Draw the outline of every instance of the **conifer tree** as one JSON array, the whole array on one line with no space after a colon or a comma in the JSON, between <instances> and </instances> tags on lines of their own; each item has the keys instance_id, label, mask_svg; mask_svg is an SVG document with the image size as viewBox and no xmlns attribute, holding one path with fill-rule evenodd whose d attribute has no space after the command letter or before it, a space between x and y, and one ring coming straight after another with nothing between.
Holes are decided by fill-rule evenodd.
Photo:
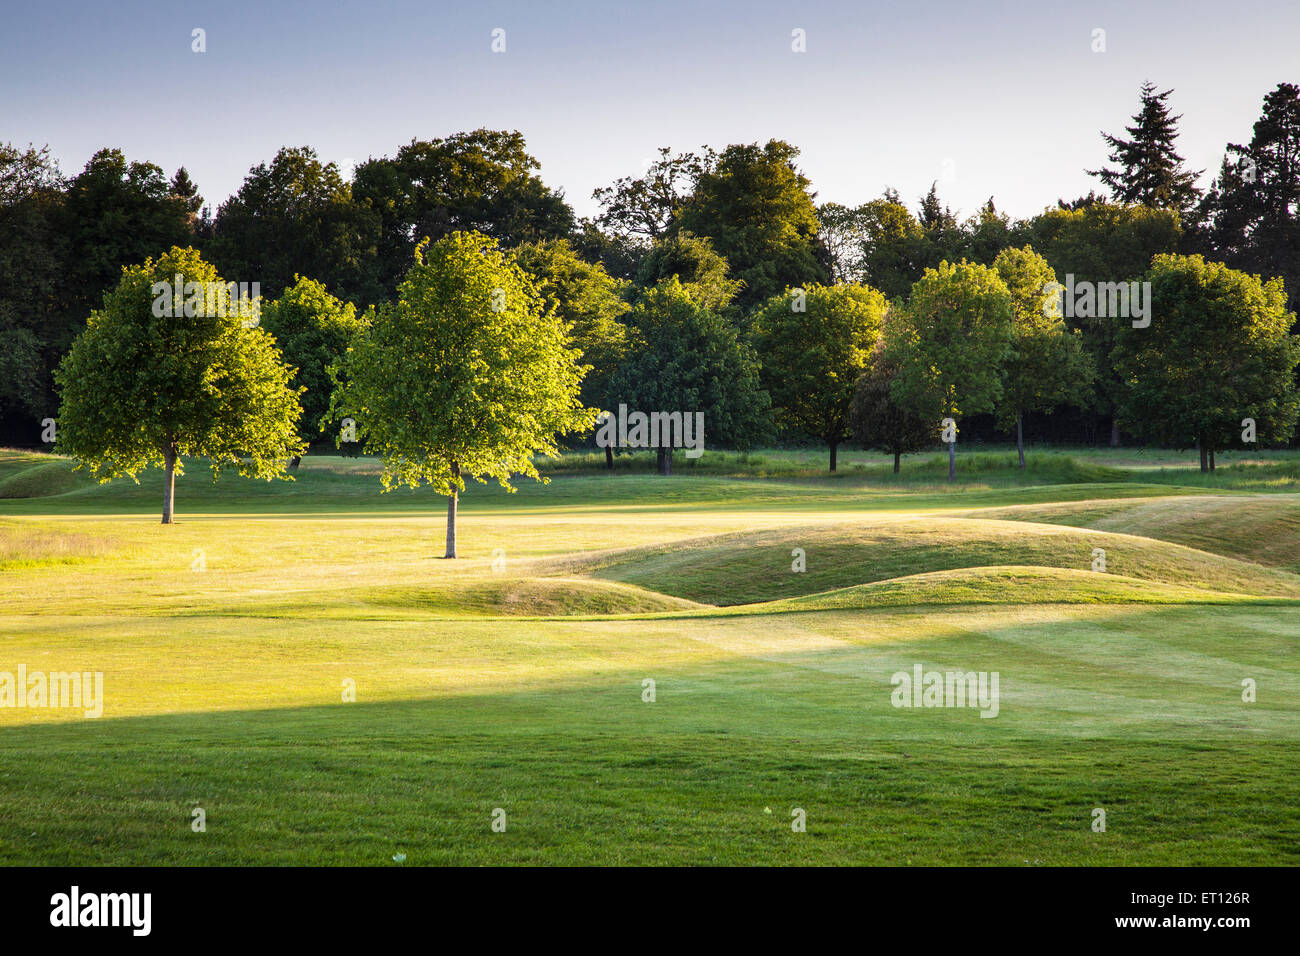
<instances>
[{"instance_id":1,"label":"conifer tree","mask_svg":"<svg viewBox=\"0 0 1300 956\"><path fill-rule=\"evenodd\" d=\"M1173 209L1183 213L1196 202L1199 193L1195 183L1200 173L1186 170L1183 159L1174 148L1180 116L1171 115L1166 102L1172 91L1157 92L1155 85L1148 81L1141 88L1141 108L1133 118L1134 125L1125 128L1131 139L1101 133L1111 150L1109 159L1119 167L1086 171L1109 187L1114 201L1127 204L1140 204L1156 208Z\"/></svg>"}]
</instances>

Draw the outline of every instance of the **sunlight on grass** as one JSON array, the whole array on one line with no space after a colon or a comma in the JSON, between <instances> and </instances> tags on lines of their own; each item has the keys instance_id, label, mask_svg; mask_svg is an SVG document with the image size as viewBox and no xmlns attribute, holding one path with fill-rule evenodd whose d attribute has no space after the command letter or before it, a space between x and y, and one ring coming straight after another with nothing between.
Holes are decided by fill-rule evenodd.
<instances>
[{"instance_id":1,"label":"sunlight on grass","mask_svg":"<svg viewBox=\"0 0 1300 956\"><path fill-rule=\"evenodd\" d=\"M8 863L383 864L400 845L414 863L1078 863L1174 865L1300 862L1285 834L1300 828L1300 582L1294 557L1300 520L1289 458L1216 474L1212 489L1186 469L1128 471L1120 453L1051 457L1021 476L1000 452L968 456L970 477L947 487L926 455L911 460L898 480L871 465L833 478L813 474L821 457L803 451L718 461L716 471L673 476L569 472L513 495L472 487L462 508L461 560L441 561L442 503L428 495L378 495L374 461L333 457L305 460L295 483L211 482L195 468L178 487L178 525L158 525L155 477L0 501L0 556L6 599L0 615L0 670L103 672L105 715L94 721L66 708L0 708L0 861ZM1000 673L1001 711L990 721L971 710L900 710L891 705L892 674L916 667ZM17 486L66 466L44 456L0 454L0 480ZM763 810L807 809L810 839L791 842L788 825ZM511 833L494 841L483 821L494 806L510 808ZM197 801L209 809L210 832L192 840L187 815ZM1090 806L1112 809L1105 842L1088 830ZM1256 494L1261 473L1283 482L1286 495ZM1259 683L1257 702L1242 701L1243 678ZM1106 572L1092 570L1094 548L1106 550Z\"/></svg>"}]
</instances>

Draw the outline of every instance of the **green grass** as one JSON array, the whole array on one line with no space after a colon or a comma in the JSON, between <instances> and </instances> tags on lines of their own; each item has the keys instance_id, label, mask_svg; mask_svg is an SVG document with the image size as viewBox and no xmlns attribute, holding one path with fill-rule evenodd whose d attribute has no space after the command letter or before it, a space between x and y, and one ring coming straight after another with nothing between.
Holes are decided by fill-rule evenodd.
<instances>
[{"instance_id":1,"label":"green grass","mask_svg":"<svg viewBox=\"0 0 1300 956\"><path fill-rule=\"evenodd\" d=\"M776 531L744 532L670 544L589 560L594 574L715 605L745 604L941 570L1018 565L1089 570L1095 549L1105 550L1108 573L1214 590L1300 597L1300 576L1148 538L1104 532L1087 532L1053 526L934 516L927 518L784 528ZM803 552L807 570L797 574L791 571L795 549Z\"/></svg>"},{"instance_id":2,"label":"green grass","mask_svg":"<svg viewBox=\"0 0 1300 956\"><path fill-rule=\"evenodd\" d=\"M1274 496L1185 496L1175 502L1165 499L1053 504L990 510L982 513L985 517L1060 524L1141 535L1291 571L1300 571L1300 495Z\"/></svg>"},{"instance_id":3,"label":"green grass","mask_svg":"<svg viewBox=\"0 0 1300 956\"><path fill-rule=\"evenodd\" d=\"M1116 452L1033 453L1027 475L1003 449L959 458L969 472L951 488L934 456L915 456L897 478L880 456L851 456L841 476L821 476L814 451L730 456L668 479L627 469L612 475L561 462L550 485L471 489L462 502L461 561L442 561L443 503L426 492L380 495L374 461L309 456L294 482L210 481L199 462L178 483L178 525L157 524L158 476L97 486L52 457L0 451L0 487L24 492L0 501L0 671L102 670L106 712L96 721L65 709L0 709L0 862L8 864L386 864L406 853L406 864L781 864L1235 865L1300 863L1300 557L1300 457L1263 454L1202 477L1171 455ZM890 676L914 667L999 672L1002 696L996 720L969 709L895 709ZM1107 833L1090 831L1093 808L1107 809ZM190 831L193 807L207 811L207 833ZM790 831L793 807L807 811L807 833ZM1092 549L1106 549L1107 574L1091 571ZM493 809L506 810L507 832L491 832ZM1257 681L1258 701L1241 701L1243 679ZM791 571L793 548L805 550L806 571ZM344 679L355 682L357 702L342 701ZM655 680L655 702L642 701L644 680Z\"/></svg>"}]
</instances>

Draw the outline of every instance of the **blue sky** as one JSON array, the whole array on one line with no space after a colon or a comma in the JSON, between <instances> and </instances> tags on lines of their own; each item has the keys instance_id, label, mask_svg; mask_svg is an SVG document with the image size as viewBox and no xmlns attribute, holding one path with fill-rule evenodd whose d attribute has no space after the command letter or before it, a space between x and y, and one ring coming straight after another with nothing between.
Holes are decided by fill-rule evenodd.
<instances>
[{"instance_id":1,"label":"blue sky","mask_svg":"<svg viewBox=\"0 0 1300 956\"><path fill-rule=\"evenodd\" d=\"M153 0L46 2L6 8L0 23L0 141L49 143L65 172L77 172L96 149L110 144L172 172L184 163L212 206L236 190L250 167L273 156L281 145L309 145L334 162L393 154L401 144L483 126L521 130L549 185L562 188L580 214L593 213L592 189L639 170L661 144L680 149L782 138L803 149L800 164L822 199L857 204L893 185L912 206L934 179L944 200L967 215L992 194L1000 208L1022 217L1098 185L1082 171L1106 160L1100 130L1117 132L1134 112L1143 79L1175 89L1171 105L1183 115L1180 149L1194 167L1216 170L1226 142L1248 140L1265 93L1281 81L1300 82L1300 3L874 2L544 2L280 2L166 3ZM191 52L191 30L206 30L207 53ZM791 30L806 30L807 53L791 52ZM491 52L491 31L505 29L506 53ZM1095 28L1106 30L1106 53L1091 51Z\"/></svg>"}]
</instances>

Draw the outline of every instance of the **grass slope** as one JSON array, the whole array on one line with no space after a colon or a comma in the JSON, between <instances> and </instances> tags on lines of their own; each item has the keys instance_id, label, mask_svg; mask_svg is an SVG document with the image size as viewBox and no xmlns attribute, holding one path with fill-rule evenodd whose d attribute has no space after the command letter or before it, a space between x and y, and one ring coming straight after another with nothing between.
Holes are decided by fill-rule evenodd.
<instances>
[{"instance_id":1,"label":"grass slope","mask_svg":"<svg viewBox=\"0 0 1300 956\"><path fill-rule=\"evenodd\" d=\"M1091 567L1094 549L1105 550L1107 573L1213 590L1300 597L1300 577L1170 543L1108 532L1088 532L1046 524L1036 525L979 519L933 517L790 528L716 536L588 559L594 574L710 604L746 604L934 571L1005 565L1024 565L1085 570ZM802 551L807 570L793 571L795 551Z\"/></svg>"},{"instance_id":2,"label":"grass slope","mask_svg":"<svg viewBox=\"0 0 1300 956\"><path fill-rule=\"evenodd\" d=\"M1072 503L992 509L982 516L1007 520L1057 523L1151 537L1291 571L1300 571L1300 497L1291 495L1257 495L1228 497L1199 495L1182 497L1177 500L1143 500Z\"/></svg>"}]
</instances>

